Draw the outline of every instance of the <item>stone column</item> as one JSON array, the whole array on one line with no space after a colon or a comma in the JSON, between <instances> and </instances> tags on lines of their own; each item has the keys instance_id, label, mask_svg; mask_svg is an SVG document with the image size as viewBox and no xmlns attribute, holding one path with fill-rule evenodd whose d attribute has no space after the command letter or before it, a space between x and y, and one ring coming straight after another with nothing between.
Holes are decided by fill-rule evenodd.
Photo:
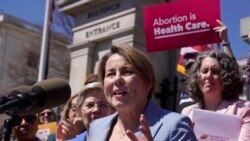
<instances>
[{"instance_id":1,"label":"stone column","mask_svg":"<svg viewBox=\"0 0 250 141\"><path fill-rule=\"evenodd\" d=\"M71 60L70 73L70 77L69 81L72 91L71 95L72 94L73 95L80 91L83 85L84 79L88 73L89 74L91 71L92 59L93 53L94 43L83 43L79 45L69 46L69 48L71 51Z\"/></svg>"}]
</instances>

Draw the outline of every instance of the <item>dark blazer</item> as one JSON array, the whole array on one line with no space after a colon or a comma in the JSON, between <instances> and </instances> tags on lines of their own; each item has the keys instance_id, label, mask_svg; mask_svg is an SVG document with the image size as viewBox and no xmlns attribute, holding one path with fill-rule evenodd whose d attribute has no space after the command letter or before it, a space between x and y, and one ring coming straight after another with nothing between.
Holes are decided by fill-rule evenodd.
<instances>
[{"instance_id":1,"label":"dark blazer","mask_svg":"<svg viewBox=\"0 0 250 141\"><path fill-rule=\"evenodd\" d=\"M144 113L144 117L145 116L149 126L151 133L153 137L154 141L196 141L196 138L193 132L191 122L189 118L180 114L168 111L161 108L150 100ZM112 129L112 124L117 118L119 113L115 113L115 114L99 119L95 120L91 125L89 132L90 137L90 141L107 141L108 136ZM141 134L139 131L136 133L137 137Z\"/></svg>"}]
</instances>

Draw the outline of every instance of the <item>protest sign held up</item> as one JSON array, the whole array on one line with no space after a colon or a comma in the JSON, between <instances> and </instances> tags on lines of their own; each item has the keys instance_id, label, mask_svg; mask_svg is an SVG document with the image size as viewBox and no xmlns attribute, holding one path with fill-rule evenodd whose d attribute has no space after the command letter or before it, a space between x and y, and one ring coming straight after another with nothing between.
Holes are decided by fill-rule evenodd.
<instances>
[{"instance_id":1,"label":"protest sign held up","mask_svg":"<svg viewBox=\"0 0 250 141\"><path fill-rule=\"evenodd\" d=\"M150 52L164 50L170 50L188 46L196 45L200 44L217 43L221 41L217 33L213 31L213 27L217 26L216 19L220 19L220 4L218 0L200 1L202 0L180 0L180 1L149 6L144 8L144 26L147 50Z\"/></svg>"}]
</instances>

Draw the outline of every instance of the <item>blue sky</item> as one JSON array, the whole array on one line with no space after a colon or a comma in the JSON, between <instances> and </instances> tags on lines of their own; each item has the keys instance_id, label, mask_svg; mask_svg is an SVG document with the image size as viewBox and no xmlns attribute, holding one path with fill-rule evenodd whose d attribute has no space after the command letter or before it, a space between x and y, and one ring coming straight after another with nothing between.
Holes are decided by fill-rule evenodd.
<instances>
[{"instance_id":1,"label":"blue sky","mask_svg":"<svg viewBox=\"0 0 250 141\"><path fill-rule=\"evenodd\" d=\"M240 19L244 17L250 17L250 0L221 0L221 17L223 21L228 27L229 37L233 51L236 57L236 58L240 58L248 56L247 55L248 50L250 47L250 45L241 40L240 33ZM0 10L5 13L16 16L27 21L31 22L35 24L43 24L45 5L46 0L0 0Z\"/></svg>"},{"instance_id":2,"label":"blue sky","mask_svg":"<svg viewBox=\"0 0 250 141\"><path fill-rule=\"evenodd\" d=\"M33 23L36 24L43 24L43 21L45 9L45 4L46 0L0 0L0 11L6 13L20 18Z\"/></svg>"}]
</instances>

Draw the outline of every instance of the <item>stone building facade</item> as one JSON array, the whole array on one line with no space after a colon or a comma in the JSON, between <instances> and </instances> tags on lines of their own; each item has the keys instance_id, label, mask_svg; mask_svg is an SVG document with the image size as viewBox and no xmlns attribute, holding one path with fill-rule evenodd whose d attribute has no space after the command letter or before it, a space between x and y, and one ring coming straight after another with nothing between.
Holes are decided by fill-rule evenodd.
<instances>
[{"instance_id":1,"label":"stone building facade","mask_svg":"<svg viewBox=\"0 0 250 141\"><path fill-rule=\"evenodd\" d=\"M42 28L12 16L6 14L0 13L0 96L8 95L12 89L18 86L28 85L31 86L37 81L40 55L41 39ZM69 75L70 58L70 54L66 46L71 43L63 35L53 33L51 35L50 46L50 50L48 72L47 78L56 77L68 79ZM2 114L0 117L0 124L1 126L4 118L5 118Z\"/></svg>"},{"instance_id":2,"label":"stone building facade","mask_svg":"<svg viewBox=\"0 0 250 141\"><path fill-rule=\"evenodd\" d=\"M75 20L75 25L73 29L73 42L68 47L71 53L71 58L70 77L69 81L73 92L73 94L80 90L83 82L86 76L91 73L96 73L98 62L103 55L108 51L112 44L116 44L127 43L145 52L150 58L153 63L156 73L157 83L156 88L158 92L164 77L172 81L176 72L176 62L178 55L178 51L165 51L150 53L147 52L144 38L143 17L143 7L147 5L165 2L167 1L162 0L97 0L59 0L56 4L60 7L60 11L71 15Z\"/></svg>"},{"instance_id":3,"label":"stone building facade","mask_svg":"<svg viewBox=\"0 0 250 141\"><path fill-rule=\"evenodd\" d=\"M98 62L103 55L108 51L112 44L116 44L127 43L145 52L150 58L153 64L156 74L157 83L156 84L156 95L160 93L165 95L160 95L160 99L165 103L170 103L170 105L176 105L175 100L180 79L175 79L179 75L176 71L176 67L179 50L154 52L149 54L146 50L145 38L143 24L143 7L153 4L159 4L165 2L170 2L175 0L106 0L58 0L57 3L61 11L72 16L75 21L75 25L72 30L73 32L73 43L67 46L70 51L71 61L69 81L72 89L72 94L76 93L80 90L87 75L91 73L96 73Z\"/></svg>"}]
</instances>

